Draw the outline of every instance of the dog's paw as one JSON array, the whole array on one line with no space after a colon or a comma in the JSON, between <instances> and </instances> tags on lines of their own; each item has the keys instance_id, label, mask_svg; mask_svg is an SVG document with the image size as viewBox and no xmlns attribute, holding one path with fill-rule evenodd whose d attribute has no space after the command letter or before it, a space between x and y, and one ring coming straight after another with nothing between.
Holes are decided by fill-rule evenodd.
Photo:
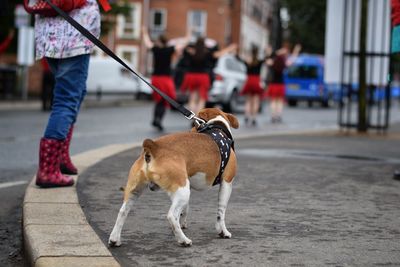
<instances>
[{"instance_id":1,"label":"dog's paw","mask_svg":"<svg viewBox=\"0 0 400 267\"><path fill-rule=\"evenodd\" d=\"M227 232L221 231L219 234L219 236L222 238L229 239L233 236L232 235L230 232L226 231Z\"/></svg>"},{"instance_id":2,"label":"dog's paw","mask_svg":"<svg viewBox=\"0 0 400 267\"><path fill-rule=\"evenodd\" d=\"M108 242L109 247L120 247L121 245L121 241L114 241L110 239Z\"/></svg>"},{"instance_id":3,"label":"dog's paw","mask_svg":"<svg viewBox=\"0 0 400 267\"><path fill-rule=\"evenodd\" d=\"M192 245L192 241L190 239L186 239L186 240L179 242L178 242L180 246L185 247L190 247Z\"/></svg>"}]
</instances>

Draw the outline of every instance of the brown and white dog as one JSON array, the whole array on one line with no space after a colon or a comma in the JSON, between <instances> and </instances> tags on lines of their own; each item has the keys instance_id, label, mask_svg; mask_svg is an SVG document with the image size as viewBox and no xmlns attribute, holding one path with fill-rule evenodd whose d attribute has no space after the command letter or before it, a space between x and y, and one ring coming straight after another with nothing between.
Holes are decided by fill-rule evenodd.
<instances>
[{"instance_id":1,"label":"brown and white dog","mask_svg":"<svg viewBox=\"0 0 400 267\"><path fill-rule=\"evenodd\" d=\"M211 188L216 177L219 176L222 158L219 147L210 136L192 129L191 132L176 133L163 136L155 140L146 139L143 143L143 149L140 156L131 167L124 193L124 200L108 242L110 246L121 246L121 231L135 198L139 197L144 189L149 186L151 190L158 187L167 192L171 199L172 203L167 215L168 220L179 244L183 246L189 246L193 243L181 230L187 228L187 216L189 207L190 189L201 190ZM223 169L219 189L217 219L215 226L219 235L224 238L231 238L231 234L225 226L225 212L231 194L233 178L236 174L237 162L234 150L230 148L230 157ZM200 111L198 117L206 121L208 125L215 124L223 125L226 133L231 136L231 128L238 128L239 124L237 119L234 115L223 112L216 108L208 108Z\"/></svg>"}]
</instances>

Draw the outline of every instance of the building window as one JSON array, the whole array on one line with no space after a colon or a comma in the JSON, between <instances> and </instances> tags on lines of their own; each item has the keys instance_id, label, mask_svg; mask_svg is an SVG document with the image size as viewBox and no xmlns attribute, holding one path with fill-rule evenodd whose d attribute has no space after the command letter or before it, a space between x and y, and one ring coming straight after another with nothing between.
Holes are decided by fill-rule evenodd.
<instances>
[{"instance_id":1,"label":"building window","mask_svg":"<svg viewBox=\"0 0 400 267\"><path fill-rule=\"evenodd\" d=\"M164 34L166 28L167 22L167 11L164 9L152 9L150 12L150 19L149 26L150 24L151 37L153 38L157 38L160 34Z\"/></svg>"},{"instance_id":2,"label":"building window","mask_svg":"<svg viewBox=\"0 0 400 267\"><path fill-rule=\"evenodd\" d=\"M130 66L134 69L138 69L138 67L139 55L137 46L129 45L118 45L116 48L116 54L121 58Z\"/></svg>"},{"instance_id":3,"label":"building window","mask_svg":"<svg viewBox=\"0 0 400 267\"><path fill-rule=\"evenodd\" d=\"M192 29L192 35L197 37L201 36L204 37L206 36L207 22L207 12L199 10L190 10L188 14L188 22L187 24L190 29Z\"/></svg>"},{"instance_id":4,"label":"building window","mask_svg":"<svg viewBox=\"0 0 400 267\"><path fill-rule=\"evenodd\" d=\"M117 31L116 33L118 38L131 39L139 39L140 35L141 23L140 24L141 18L141 4L139 3L131 3L130 5L131 9L128 15L127 16L119 15L117 17Z\"/></svg>"}]
</instances>

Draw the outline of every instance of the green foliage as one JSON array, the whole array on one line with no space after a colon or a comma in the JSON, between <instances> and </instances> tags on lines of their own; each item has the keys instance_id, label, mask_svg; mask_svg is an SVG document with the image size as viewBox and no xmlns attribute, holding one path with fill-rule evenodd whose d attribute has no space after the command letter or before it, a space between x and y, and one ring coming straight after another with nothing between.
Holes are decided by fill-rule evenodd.
<instances>
[{"instance_id":1,"label":"green foliage","mask_svg":"<svg viewBox=\"0 0 400 267\"><path fill-rule=\"evenodd\" d=\"M122 15L127 16L131 10L131 8L127 0L122 1L117 3L110 3L110 4L112 8L109 12L104 12L100 6L102 17L101 30L101 34L104 35L108 33L115 25L116 21L116 16L118 15Z\"/></svg>"},{"instance_id":2,"label":"green foliage","mask_svg":"<svg viewBox=\"0 0 400 267\"><path fill-rule=\"evenodd\" d=\"M287 8L290 16L290 19L288 27L289 33L289 41L294 44L297 43L301 43L303 48L301 52L324 54L325 27L326 9L326 0L282 0L282 6Z\"/></svg>"}]
</instances>

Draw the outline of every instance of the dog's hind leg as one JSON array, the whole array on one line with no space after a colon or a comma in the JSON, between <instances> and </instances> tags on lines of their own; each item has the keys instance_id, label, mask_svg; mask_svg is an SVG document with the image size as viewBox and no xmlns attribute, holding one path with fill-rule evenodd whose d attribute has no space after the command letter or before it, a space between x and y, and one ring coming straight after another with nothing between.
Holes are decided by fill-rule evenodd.
<instances>
[{"instance_id":1,"label":"dog's hind leg","mask_svg":"<svg viewBox=\"0 0 400 267\"><path fill-rule=\"evenodd\" d=\"M181 224L181 228L183 229L187 229L187 218L189 211L189 202L183 209L181 215L181 221L180 219Z\"/></svg>"},{"instance_id":2,"label":"dog's hind leg","mask_svg":"<svg viewBox=\"0 0 400 267\"><path fill-rule=\"evenodd\" d=\"M131 170L130 176L124 191L124 200L122 205L119 211L117 219L109 239L108 243L110 247L119 246L121 245L121 234L122 228L124 224L132 206L134 202L141 194L146 186L146 185L142 180L140 176L140 171L135 173Z\"/></svg>"},{"instance_id":3,"label":"dog's hind leg","mask_svg":"<svg viewBox=\"0 0 400 267\"><path fill-rule=\"evenodd\" d=\"M169 193L172 203L168 213L167 218L171 226L175 236L179 244L183 246L191 246L192 241L186 237L181 228L179 220L180 220L180 216L184 208L188 205L190 197L190 189L189 180L186 180L185 186L179 188L173 193Z\"/></svg>"},{"instance_id":4,"label":"dog's hind leg","mask_svg":"<svg viewBox=\"0 0 400 267\"><path fill-rule=\"evenodd\" d=\"M219 234L220 237L225 238L231 238L231 234L227 229L225 225L225 213L228 203L232 190L232 181L228 182L224 180L222 180L220 185L218 199L218 205L217 220L215 225L216 229Z\"/></svg>"}]
</instances>

